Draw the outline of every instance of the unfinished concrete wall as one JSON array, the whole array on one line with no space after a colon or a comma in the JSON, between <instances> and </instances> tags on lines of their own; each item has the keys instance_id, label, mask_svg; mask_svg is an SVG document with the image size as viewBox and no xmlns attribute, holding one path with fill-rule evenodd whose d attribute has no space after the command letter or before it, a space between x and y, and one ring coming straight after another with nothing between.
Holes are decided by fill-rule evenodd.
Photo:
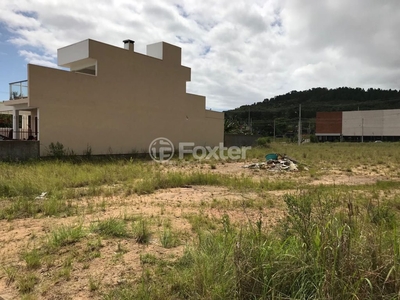
<instances>
[{"instance_id":1,"label":"unfinished concrete wall","mask_svg":"<svg viewBox=\"0 0 400 300\"><path fill-rule=\"evenodd\" d=\"M22 160L35 159L39 158L40 150L40 145L39 141L0 141L0 160L7 161L17 161Z\"/></svg>"}]
</instances>

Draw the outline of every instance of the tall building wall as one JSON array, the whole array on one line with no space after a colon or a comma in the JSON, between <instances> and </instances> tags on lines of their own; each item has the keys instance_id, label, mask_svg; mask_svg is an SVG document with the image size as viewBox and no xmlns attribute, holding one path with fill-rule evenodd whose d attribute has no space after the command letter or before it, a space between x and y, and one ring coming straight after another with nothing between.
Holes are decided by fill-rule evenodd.
<instances>
[{"instance_id":1,"label":"tall building wall","mask_svg":"<svg viewBox=\"0 0 400 300\"><path fill-rule=\"evenodd\" d=\"M384 131L384 114L383 110L374 110L370 111L353 111L343 112L343 136L375 136L379 137L383 135Z\"/></svg>"},{"instance_id":2,"label":"tall building wall","mask_svg":"<svg viewBox=\"0 0 400 300\"><path fill-rule=\"evenodd\" d=\"M383 136L400 136L400 109L395 109L397 110L383 110Z\"/></svg>"},{"instance_id":3,"label":"tall building wall","mask_svg":"<svg viewBox=\"0 0 400 300\"><path fill-rule=\"evenodd\" d=\"M316 135L330 135L339 136L342 132L342 112L317 112L316 117Z\"/></svg>"}]
</instances>

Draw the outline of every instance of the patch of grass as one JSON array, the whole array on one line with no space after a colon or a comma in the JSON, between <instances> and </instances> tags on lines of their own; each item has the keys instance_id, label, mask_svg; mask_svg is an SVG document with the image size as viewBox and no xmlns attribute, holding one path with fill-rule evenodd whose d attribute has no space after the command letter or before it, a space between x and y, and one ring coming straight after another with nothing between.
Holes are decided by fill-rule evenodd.
<instances>
[{"instance_id":1,"label":"patch of grass","mask_svg":"<svg viewBox=\"0 0 400 300\"><path fill-rule=\"evenodd\" d=\"M140 260L141 264L145 264L154 265L156 264L158 260L156 256L154 254L148 253L144 253L146 254L140 255Z\"/></svg>"},{"instance_id":2,"label":"patch of grass","mask_svg":"<svg viewBox=\"0 0 400 300\"><path fill-rule=\"evenodd\" d=\"M73 261L74 257L71 255L70 255L66 257L65 258L60 269L57 271L56 275L58 278L62 278L68 281L71 279L71 273L73 265Z\"/></svg>"},{"instance_id":3,"label":"patch of grass","mask_svg":"<svg viewBox=\"0 0 400 300\"><path fill-rule=\"evenodd\" d=\"M129 250L119 241L117 244L117 246L116 253L123 254L127 253Z\"/></svg>"},{"instance_id":4,"label":"patch of grass","mask_svg":"<svg viewBox=\"0 0 400 300\"><path fill-rule=\"evenodd\" d=\"M192 227L192 231L199 232L203 230L215 230L217 227L215 220L213 220L209 217L201 213L199 214L187 214L183 216L188 220Z\"/></svg>"},{"instance_id":5,"label":"patch of grass","mask_svg":"<svg viewBox=\"0 0 400 300\"><path fill-rule=\"evenodd\" d=\"M397 219L392 207L390 207L386 204L382 205L379 203L375 205L371 201L367 207L368 214L371 222L377 225L385 226L390 228L394 228L397 224Z\"/></svg>"},{"instance_id":6,"label":"patch of grass","mask_svg":"<svg viewBox=\"0 0 400 300\"><path fill-rule=\"evenodd\" d=\"M18 272L18 268L12 265L8 266L3 266L2 268L4 273L6 277L6 282L7 286L13 282L14 282L17 276Z\"/></svg>"},{"instance_id":7,"label":"patch of grass","mask_svg":"<svg viewBox=\"0 0 400 300\"><path fill-rule=\"evenodd\" d=\"M92 231L97 233L103 236L112 237L129 237L130 235L128 231L127 230L126 224L124 220L115 218L111 218L103 220L97 222L97 224L93 227Z\"/></svg>"},{"instance_id":8,"label":"patch of grass","mask_svg":"<svg viewBox=\"0 0 400 300\"><path fill-rule=\"evenodd\" d=\"M86 236L86 232L81 224L73 226L62 226L57 229L53 231L49 234L48 239L46 246L47 246L48 250L52 251L64 246L78 242L82 238Z\"/></svg>"},{"instance_id":9,"label":"patch of grass","mask_svg":"<svg viewBox=\"0 0 400 300\"><path fill-rule=\"evenodd\" d=\"M68 281L71 279L71 273L72 267L70 266L64 266L58 271L57 275L59 278L63 278Z\"/></svg>"},{"instance_id":10,"label":"patch of grass","mask_svg":"<svg viewBox=\"0 0 400 300\"><path fill-rule=\"evenodd\" d=\"M4 208L0 210L0 219L5 219L10 220L18 218L32 217L43 216L68 216L73 215L78 213L76 205L72 205L72 202L58 199L54 196L47 198L43 199L39 199L24 197L17 197L8 203Z\"/></svg>"},{"instance_id":11,"label":"patch of grass","mask_svg":"<svg viewBox=\"0 0 400 300\"><path fill-rule=\"evenodd\" d=\"M101 286L101 278L97 277L90 276L89 279L89 291L92 292L99 290Z\"/></svg>"},{"instance_id":12,"label":"patch of grass","mask_svg":"<svg viewBox=\"0 0 400 300\"><path fill-rule=\"evenodd\" d=\"M399 189L400 187L400 182L398 181L382 180L378 180L375 185L377 189L382 190Z\"/></svg>"},{"instance_id":13,"label":"patch of grass","mask_svg":"<svg viewBox=\"0 0 400 300\"><path fill-rule=\"evenodd\" d=\"M152 235L148 224L145 219L141 218L139 220L132 222L132 230L133 236L138 243L141 244L148 244L150 241L151 235Z\"/></svg>"},{"instance_id":14,"label":"patch of grass","mask_svg":"<svg viewBox=\"0 0 400 300\"><path fill-rule=\"evenodd\" d=\"M147 299L145 298L138 298L137 292L133 289L131 285L125 284L125 285L118 287L115 288L108 292L109 293L104 294L103 299L106 300L113 300L117 299L122 300L141 299ZM151 298L146 298L149 299Z\"/></svg>"},{"instance_id":15,"label":"patch of grass","mask_svg":"<svg viewBox=\"0 0 400 300\"><path fill-rule=\"evenodd\" d=\"M30 272L23 274L17 278L17 285L19 292L23 294L27 294L33 292L36 285L39 281L39 278L33 273Z\"/></svg>"},{"instance_id":16,"label":"patch of grass","mask_svg":"<svg viewBox=\"0 0 400 300\"><path fill-rule=\"evenodd\" d=\"M101 256L101 254L100 250L103 246L100 237L97 238L88 240L85 248L83 257L81 257L81 261L88 261L92 260Z\"/></svg>"},{"instance_id":17,"label":"patch of grass","mask_svg":"<svg viewBox=\"0 0 400 300\"><path fill-rule=\"evenodd\" d=\"M37 269L41 267L41 255L39 251L40 250L34 249L33 250L26 252L24 252L22 256L26 263L27 267L28 271L29 270Z\"/></svg>"},{"instance_id":18,"label":"patch of grass","mask_svg":"<svg viewBox=\"0 0 400 300\"><path fill-rule=\"evenodd\" d=\"M396 230L397 226L387 226L383 223L396 222L398 216L388 216L386 211L379 212L379 221L369 218L369 212L356 205L345 192L336 192L330 189L324 190L315 189L284 197L287 208L287 217L281 221L274 232L265 232L261 217L255 223L249 222L248 226L237 227L231 223L227 214L218 222L222 226L216 226L212 232L204 224L207 218L196 215L188 217L195 225L197 238L186 250L183 256L172 264L158 264L154 256L141 256L142 265L146 268L139 283L113 290L108 295L127 295L136 299L157 299L161 298L174 299L236 299L349 299L355 297L361 299L389 299L396 298L400 287L397 273L400 269L400 238Z\"/></svg>"},{"instance_id":19,"label":"patch of grass","mask_svg":"<svg viewBox=\"0 0 400 300\"><path fill-rule=\"evenodd\" d=\"M172 248L177 246L181 243L180 242L176 234L169 228L164 227L160 234L160 239L161 245L165 248Z\"/></svg>"}]
</instances>

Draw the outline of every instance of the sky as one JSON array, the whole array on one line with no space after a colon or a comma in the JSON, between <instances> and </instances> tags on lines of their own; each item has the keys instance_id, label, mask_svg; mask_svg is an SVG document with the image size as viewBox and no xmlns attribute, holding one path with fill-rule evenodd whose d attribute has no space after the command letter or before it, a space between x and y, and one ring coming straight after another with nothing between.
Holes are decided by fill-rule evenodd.
<instances>
[{"instance_id":1,"label":"sky","mask_svg":"<svg viewBox=\"0 0 400 300\"><path fill-rule=\"evenodd\" d=\"M95 0L15 0L0 2L0 100L9 100L9 83L27 79L26 68L28 63L57 68L57 49L89 38L123 48L123 39L135 40L135 51L145 54L146 45L162 41L182 47L182 64L192 69L191 82L187 83L187 92L206 96L206 107L215 110L227 110L254 103L295 90L299 91L317 87L335 88L344 86L365 88L400 89L400 0L213 0Z\"/></svg>"}]
</instances>

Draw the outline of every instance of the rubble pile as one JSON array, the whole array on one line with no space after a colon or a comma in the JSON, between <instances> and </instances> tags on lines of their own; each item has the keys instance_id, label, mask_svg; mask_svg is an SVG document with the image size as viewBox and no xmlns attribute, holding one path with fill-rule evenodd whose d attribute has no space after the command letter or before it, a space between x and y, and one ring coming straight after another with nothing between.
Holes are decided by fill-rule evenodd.
<instances>
[{"instance_id":1,"label":"rubble pile","mask_svg":"<svg viewBox=\"0 0 400 300\"><path fill-rule=\"evenodd\" d=\"M248 164L248 165L243 166L244 168L255 169L265 169L269 171L273 171L277 172L284 171L298 171L297 161L285 155L275 154L267 154L266 157L266 162Z\"/></svg>"}]
</instances>

